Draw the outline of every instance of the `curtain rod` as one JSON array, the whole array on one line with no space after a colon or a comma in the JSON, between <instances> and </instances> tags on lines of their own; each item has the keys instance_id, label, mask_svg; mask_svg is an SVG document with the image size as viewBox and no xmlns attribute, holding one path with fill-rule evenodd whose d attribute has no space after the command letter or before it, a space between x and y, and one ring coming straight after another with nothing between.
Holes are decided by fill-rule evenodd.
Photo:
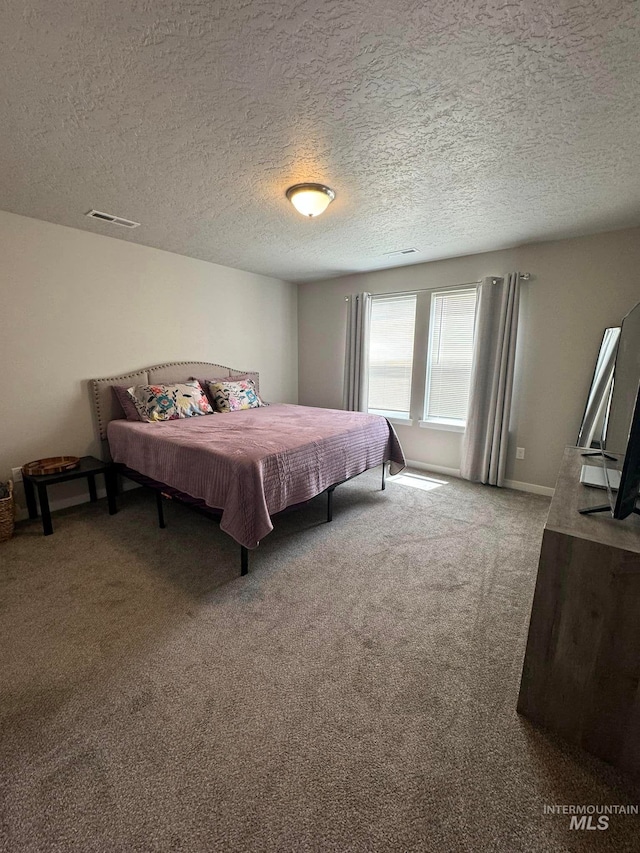
<instances>
[{"instance_id":1,"label":"curtain rod","mask_svg":"<svg viewBox=\"0 0 640 853\"><path fill-rule=\"evenodd\" d=\"M398 291L372 294L373 297L381 297L394 296L411 295L423 292L438 290L454 289L474 285L481 284L483 279L479 280L440 287L434 287L402 291ZM519 273L520 279L524 281L530 281L531 277L531 273ZM492 278L494 284L503 279L497 276L493 277L488 276L487 278ZM350 296L345 296L345 301L349 301Z\"/></svg>"}]
</instances>

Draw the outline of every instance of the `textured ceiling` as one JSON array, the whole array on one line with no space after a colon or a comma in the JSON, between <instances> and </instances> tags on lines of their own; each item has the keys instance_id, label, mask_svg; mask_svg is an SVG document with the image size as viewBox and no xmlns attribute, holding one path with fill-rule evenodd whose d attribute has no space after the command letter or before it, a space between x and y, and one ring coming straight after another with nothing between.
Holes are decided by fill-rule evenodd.
<instances>
[{"instance_id":1,"label":"textured ceiling","mask_svg":"<svg viewBox=\"0 0 640 853\"><path fill-rule=\"evenodd\" d=\"M411 262L491 250L531 241L640 225L640 4L631 0L392 0L229 0L200 2L107 0L7 0L2 6L0 132L0 207L10 211L240 268L298 281L400 264L383 253L412 246L419 250ZM304 220L284 198L287 186L307 179L334 187L337 201L317 220ZM142 222L134 232L84 218L91 207Z\"/></svg>"}]
</instances>

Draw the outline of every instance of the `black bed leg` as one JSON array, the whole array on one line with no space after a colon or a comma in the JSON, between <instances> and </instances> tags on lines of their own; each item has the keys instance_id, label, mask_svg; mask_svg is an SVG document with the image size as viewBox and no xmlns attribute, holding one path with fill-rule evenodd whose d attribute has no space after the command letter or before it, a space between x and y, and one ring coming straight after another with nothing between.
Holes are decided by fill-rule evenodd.
<instances>
[{"instance_id":1,"label":"black bed leg","mask_svg":"<svg viewBox=\"0 0 640 853\"><path fill-rule=\"evenodd\" d=\"M162 529L166 528L162 499L162 494L160 491L156 491L157 510L159 527Z\"/></svg>"},{"instance_id":2,"label":"black bed leg","mask_svg":"<svg viewBox=\"0 0 640 853\"><path fill-rule=\"evenodd\" d=\"M386 468L387 463L383 461L382 466L382 481L381 490L385 490L386 486L385 480Z\"/></svg>"},{"instance_id":3,"label":"black bed leg","mask_svg":"<svg viewBox=\"0 0 640 853\"><path fill-rule=\"evenodd\" d=\"M332 522L333 512L333 493L336 487L334 486L327 489L327 523Z\"/></svg>"},{"instance_id":4,"label":"black bed leg","mask_svg":"<svg viewBox=\"0 0 640 853\"><path fill-rule=\"evenodd\" d=\"M245 546L241 546L241 576L244 576L248 574L248 550Z\"/></svg>"}]
</instances>

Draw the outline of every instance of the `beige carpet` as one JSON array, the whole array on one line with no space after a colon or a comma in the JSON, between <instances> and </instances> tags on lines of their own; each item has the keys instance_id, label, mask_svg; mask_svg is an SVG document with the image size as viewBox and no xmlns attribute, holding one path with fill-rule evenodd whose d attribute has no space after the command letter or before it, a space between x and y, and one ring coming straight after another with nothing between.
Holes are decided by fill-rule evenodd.
<instances>
[{"instance_id":1,"label":"beige carpet","mask_svg":"<svg viewBox=\"0 0 640 853\"><path fill-rule=\"evenodd\" d=\"M638 793L608 766L550 739L514 713L541 535L548 504L547 499L455 481L429 492L392 482L380 493L378 472L370 472L336 490L334 523L324 525L324 498L276 520L277 528L252 556L249 577L239 578L238 549L212 522L176 505L167 506L167 530L156 528L154 499L142 491L126 494L119 515L109 518L104 502L72 508L54 516L55 535L43 538L38 522L19 525L14 540L0 546L2 736L0 849L4 851L360 851L640 851L639 818L613 816L608 831L569 831L569 817L543 815L544 804L638 803Z\"/></svg>"}]
</instances>

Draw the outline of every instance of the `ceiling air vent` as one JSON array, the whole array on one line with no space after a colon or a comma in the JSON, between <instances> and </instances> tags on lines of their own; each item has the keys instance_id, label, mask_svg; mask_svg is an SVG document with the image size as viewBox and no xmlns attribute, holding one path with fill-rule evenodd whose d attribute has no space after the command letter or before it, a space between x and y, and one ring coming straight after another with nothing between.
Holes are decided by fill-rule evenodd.
<instances>
[{"instance_id":1,"label":"ceiling air vent","mask_svg":"<svg viewBox=\"0 0 640 853\"><path fill-rule=\"evenodd\" d=\"M405 256L415 254L419 251L415 248L411 247L405 249L399 250L395 250L390 252L384 253L384 257L392 257Z\"/></svg>"},{"instance_id":2,"label":"ceiling air vent","mask_svg":"<svg viewBox=\"0 0 640 853\"><path fill-rule=\"evenodd\" d=\"M140 223L113 215L95 210L90 210L86 215L86 216L110 223L129 228L139 227Z\"/></svg>"}]
</instances>

